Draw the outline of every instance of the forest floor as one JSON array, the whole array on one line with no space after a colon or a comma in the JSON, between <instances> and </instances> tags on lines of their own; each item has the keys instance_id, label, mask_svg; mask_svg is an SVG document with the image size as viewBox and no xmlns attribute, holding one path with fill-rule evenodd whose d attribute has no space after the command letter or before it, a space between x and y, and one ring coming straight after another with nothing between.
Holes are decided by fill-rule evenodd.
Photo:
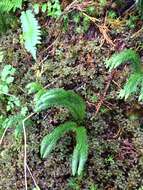
<instances>
[{"instance_id":1,"label":"forest floor","mask_svg":"<svg viewBox=\"0 0 143 190\"><path fill-rule=\"evenodd\" d=\"M138 103L136 96L130 97L126 102L122 99L118 99L118 92L125 82L129 74L130 69L127 64L121 68L110 73L104 65L105 59L109 58L115 51L120 51L126 48L132 48L137 51L143 60L143 32L138 32L142 26L143 22L139 17L137 11L128 8L118 15L117 19L110 19L106 13L113 8L108 7L102 11L103 13L98 24L92 20L88 29L85 33L79 33L75 32L75 25L71 21L66 31L61 30L61 20L56 20L39 15L38 19L44 34L41 45L39 47L38 57L40 64L35 64L31 56L27 54L20 45L18 36L22 32L14 28L10 29L0 38L0 45L6 52L5 58L1 66L2 69L5 63L13 65L16 69L17 74L13 86L16 95L21 97L26 106L31 104L33 98L25 93L25 87L29 82L38 81L49 89L57 87L73 90L82 96L86 102L87 110L86 121L85 121L88 134L89 152L88 160L82 177L72 177L70 163L74 145L75 145L74 134L68 134L63 137L56 148L45 161L40 158L39 147L42 138L59 124L68 119L68 115L66 110L53 108L32 117L33 125L26 129L27 135L27 163L35 179L41 190L141 190L143 186L143 108L142 103ZM12 134L11 128L4 138L1 150L0 165L0 190L24 190L24 173L23 166L24 146L23 139L16 141ZM34 185L29 173L27 177L28 183L28 188L32 189ZM135 21L130 20L135 17Z\"/></svg>"}]
</instances>

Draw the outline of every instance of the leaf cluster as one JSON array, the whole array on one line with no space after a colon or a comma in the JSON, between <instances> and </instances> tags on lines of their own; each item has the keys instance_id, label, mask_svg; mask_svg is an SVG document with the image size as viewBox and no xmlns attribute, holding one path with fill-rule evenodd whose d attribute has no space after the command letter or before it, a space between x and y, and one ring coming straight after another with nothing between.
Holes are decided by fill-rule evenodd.
<instances>
[{"instance_id":1,"label":"leaf cluster","mask_svg":"<svg viewBox=\"0 0 143 190\"><path fill-rule=\"evenodd\" d=\"M111 71L116 68L122 64L126 62L130 62L132 67L132 73L131 73L129 78L124 86L124 88L120 91L119 96L120 98L124 98L127 99L131 94L135 94L135 93L139 92L139 96L138 100L141 101L143 100L143 73L141 65L141 61L140 57L134 50L130 49L126 49L122 51L123 52L113 54L108 60L106 60L105 64L108 69L109 67L109 71Z\"/></svg>"},{"instance_id":2,"label":"leaf cluster","mask_svg":"<svg viewBox=\"0 0 143 190\"><path fill-rule=\"evenodd\" d=\"M15 11L17 8L21 9L22 5L22 0L1 0L0 3L0 12L7 12L7 13L11 11Z\"/></svg>"},{"instance_id":3,"label":"leaf cluster","mask_svg":"<svg viewBox=\"0 0 143 190\"><path fill-rule=\"evenodd\" d=\"M49 134L44 137L41 143L40 150L41 156L42 158L46 158L56 146L60 138L66 133L71 131L75 133L76 137L76 145L74 149L72 160L72 174L75 175L76 173L80 176L84 168L84 166L88 156L88 146L87 135L85 127L81 126L85 117L86 112L86 108L84 100L77 94L73 91L69 90L65 90L61 88L57 88L48 90L45 90L42 86L37 83L31 83L26 86L28 87L27 88L29 93L36 93L34 98L35 106L35 112L39 112L38 113L51 107L63 107L69 110L70 113L73 121L68 121L63 124L62 124L57 127Z\"/></svg>"}]
</instances>

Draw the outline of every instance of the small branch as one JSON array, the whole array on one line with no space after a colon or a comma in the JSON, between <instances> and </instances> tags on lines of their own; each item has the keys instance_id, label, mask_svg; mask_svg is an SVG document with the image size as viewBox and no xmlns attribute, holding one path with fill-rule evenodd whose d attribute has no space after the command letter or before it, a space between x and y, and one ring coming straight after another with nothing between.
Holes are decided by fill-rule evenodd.
<instances>
[{"instance_id":1,"label":"small branch","mask_svg":"<svg viewBox=\"0 0 143 190\"><path fill-rule=\"evenodd\" d=\"M108 80L106 81L108 81L104 91L103 95L100 99L100 100L97 105L96 108L96 113L94 114L97 114L99 112L100 108L103 103L108 90L111 82L114 75L115 71L109 74L111 75L108 76Z\"/></svg>"},{"instance_id":2,"label":"small branch","mask_svg":"<svg viewBox=\"0 0 143 190\"><path fill-rule=\"evenodd\" d=\"M38 190L39 188L38 184L36 183L36 179L35 181L33 174L32 176L32 172L31 172L29 167L27 163L26 164L27 169L31 176L33 180L34 184L37 189Z\"/></svg>"},{"instance_id":3,"label":"small branch","mask_svg":"<svg viewBox=\"0 0 143 190\"><path fill-rule=\"evenodd\" d=\"M12 97L16 97L14 95L0 91L0 94L2 94Z\"/></svg>"},{"instance_id":4,"label":"small branch","mask_svg":"<svg viewBox=\"0 0 143 190\"><path fill-rule=\"evenodd\" d=\"M0 140L0 145L1 145L4 137L8 129L8 127L6 127L4 131Z\"/></svg>"},{"instance_id":5,"label":"small branch","mask_svg":"<svg viewBox=\"0 0 143 190\"><path fill-rule=\"evenodd\" d=\"M23 128L24 138L24 169L25 183L25 190L28 190L27 181L27 148L26 150L27 143L27 139L25 127L25 121L27 120L35 114L36 113L32 113L22 121Z\"/></svg>"}]
</instances>

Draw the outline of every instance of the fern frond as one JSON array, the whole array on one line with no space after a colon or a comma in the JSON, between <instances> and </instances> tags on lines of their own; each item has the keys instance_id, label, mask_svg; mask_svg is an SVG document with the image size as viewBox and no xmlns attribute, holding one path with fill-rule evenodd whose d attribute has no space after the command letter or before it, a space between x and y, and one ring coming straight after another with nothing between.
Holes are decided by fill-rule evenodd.
<instances>
[{"instance_id":1,"label":"fern frond","mask_svg":"<svg viewBox=\"0 0 143 190\"><path fill-rule=\"evenodd\" d=\"M76 147L74 149L72 160L72 171L73 177L76 173L77 171L78 175L81 175L82 172L86 161L87 161L88 153L88 145L87 136L86 129L83 127L78 127L80 128L76 128Z\"/></svg>"},{"instance_id":2,"label":"fern frond","mask_svg":"<svg viewBox=\"0 0 143 190\"><path fill-rule=\"evenodd\" d=\"M23 31L23 35L25 43L24 42L26 50L30 53L31 53L31 54L36 61L36 45L39 44L40 44L41 36L40 26L39 26L38 22L34 16L34 15L31 10L27 10L26 12L23 11L20 18L22 26Z\"/></svg>"},{"instance_id":3,"label":"fern frond","mask_svg":"<svg viewBox=\"0 0 143 190\"><path fill-rule=\"evenodd\" d=\"M135 72L139 72L141 69L141 61L140 57L134 50L130 49L126 49L122 51L123 52L113 54L109 59L105 61L105 64L108 69L109 67L109 71L110 71L116 68L120 65L128 61L131 61L132 63L133 68Z\"/></svg>"},{"instance_id":4,"label":"fern frond","mask_svg":"<svg viewBox=\"0 0 143 190\"><path fill-rule=\"evenodd\" d=\"M14 11L18 8L20 8L21 10L22 4L22 0L1 0L0 5L0 12L8 12L12 10Z\"/></svg>"},{"instance_id":5,"label":"fern frond","mask_svg":"<svg viewBox=\"0 0 143 190\"><path fill-rule=\"evenodd\" d=\"M57 142L66 132L73 131L75 130L77 126L76 123L72 122L67 122L65 123L60 125L56 128L49 134L44 137L41 143L40 153L42 158L46 158L49 154L55 147L57 143Z\"/></svg>"},{"instance_id":6,"label":"fern frond","mask_svg":"<svg viewBox=\"0 0 143 190\"><path fill-rule=\"evenodd\" d=\"M143 90L142 86L143 76L143 72L141 64L141 60L139 54L137 54L134 50L130 49L126 49L122 51L123 52L113 54L110 59L108 59L105 63L107 68L109 68L109 72L110 71L125 62L128 61L132 62L133 72L130 76L123 89L120 91L119 96L121 98L125 98L125 101L129 96L130 95L136 93L139 89L141 85L141 87L139 99L139 101L143 99L143 94L142 96Z\"/></svg>"},{"instance_id":7,"label":"fern frond","mask_svg":"<svg viewBox=\"0 0 143 190\"><path fill-rule=\"evenodd\" d=\"M143 78L142 74L140 73L133 73L135 74L131 74L131 75L124 87L120 92L119 94L119 98L124 98L125 96L125 101L129 96L130 95L137 92L138 90L139 85L140 85Z\"/></svg>"},{"instance_id":8,"label":"fern frond","mask_svg":"<svg viewBox=\"0 0 143 190\"><path fill-rule=\"evenodd\" d=\"M61 106L66 108L70 111L72 115L75 120L83 120L85 116L85 110L86 108L85 103L82 98L73 91L67 91L63 89L58 88L56 89L57 88L49 90L43 95L42 95L36 103L35 107L35 111L38 112L42 110L44 110L50 107L57 106Z\"/></svg>"}]
</instances>

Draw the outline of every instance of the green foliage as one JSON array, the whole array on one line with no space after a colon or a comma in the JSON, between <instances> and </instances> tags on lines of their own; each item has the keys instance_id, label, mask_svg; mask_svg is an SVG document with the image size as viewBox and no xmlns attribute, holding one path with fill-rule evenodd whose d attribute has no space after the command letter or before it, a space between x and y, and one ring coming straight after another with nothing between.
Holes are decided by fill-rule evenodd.
<instances>
[{"instance_id":1,"label":"green foliage","mask_svg":"<svg viewBox=\"0 0 143 190\"><path fill-rule=\"evenodd\" d=\"M117 13L115 11L111 10L108 12L108 18L112 19L116 19L117 17Z\"/></svg>"},{"instance_id":2,"label":"green foliage","mask_svg":"<svg viewBox=\"0 0 143 190\"><path fill-rule=\"evenodd\" d=\"M59 139L60 138L67 132L71 131L75 131L77 126L78 125L74 122L65 122L65 123L60 125L56 128L49 134L44 137L41 143L41 147L40 151L42 158L46 158L51 152L55 147L57 143L57 142Z\"/></svg>"},{"instance_id":3,"label":"green foliage","mask_svg":"<svg viewBox=\"0 0 143 190\"><path fill-rule=\"evenodd\" d=\"M137 19L138 21L138 16L133 16L131 15L127 21L127 25L130 29L134 29L136 27Z\"/></svg>"},{"instance_id":4,"label":"green foliage","mask_svg":"<svg viewBox=\"0 0 143 190\"><path fill-rule=\"evenodd\" d=\"M16 69L14 68L10 65L5 65L3 70L1 71L0 78L0 93L1 105L1 110L5 110L3 111L3 115L0 116L0 133L1 135L5 128L15 128L14 133L16 138L18 137L22 130L22 122L25 117L27 113L27 107L20 108L22 107L22 106L19 98L11 94L9 94L10 88L14 80L14 76ZM15 114L13 114L13 110L15 109L16 107L16 111L21 110ZM10 115L10 111L12 114L13 115ZM28 123L27 121L26 125ZM6 116L9 115L8 117Z\"/></svg>"},{"instance_id":5,"label":"green foliage","mask_svg":"<svg viewBox=\"0 0 143 190\"><path fill-rule=\"evenodd\" d=\"M21 14L21 17L20 18L22 26L24 42L25 47L28 52L32 54L33 57L36 61L36 45L39 44L40 44L41 36L40 26L39 26L38 22L34 16L34 15L31 10L27 10L27 11L24 12L24 10Z\"/></svg>"},{"instance_id":6,"label":"green foliage","mask_svg":"<svg viewBox=\"0 0 143 190\"><path fill-rule=\"evenodd\" d=\"M28 91L28 95L29 94L35 93L34 98L34 102L37 102L41 96L45 94L46 93L46 89L43 88L42 85L36 82L31 82L33 83L29 83L26 87Z\"/></svg>"},{"instance_id":7,"label":"green foliage","mask_svg":"<svg viewBox=\"0 0 143 190\"><path fill-rule=\"evenodd\" d=\"M99 0L100 6L103 7L107 4L107 0Z\"/></svg>"},{"instance_id":8,"label":"green foliage","mask_svg":"<svg viewBox=\"0 0 143 190\"><path fill-rule=\"evenodd\" d=\"M9 85L14 81L14 77L13 76L16 70L15 68L14 68L10 65L5 65L3 70L1 71L0 78L0 93L8 93L9 91Z\"/></svg>"},{"instance_id":9,"label":"green foliage","mask_svg":"<svg viewBox=\"0 0 143 190\"><path fill-rule=\"evenodd\" d=\"M79 176L77 177L71 177L68 181L68 188L72 190L81 190L81 179L83 179Z\"/></svg>"},{"instance_id":10,"label":"green foliage","mask_svg":"<svg viewBox=\"0 0 143 190\"><path fill-rule=\"evenodd\" d=\"M78 127L76 130L76 147L74 149L72 160L72 174L75 175L77 171L78 175L79 175L82 173L86 160L87 162L88 152L88 144L86 130L84 127Z\"/></svg>"},{"instance_id":11,"label":"green foliage","mask_svg":"<svg viewBox=\"0 0 143 190\"><path fill-rule=\"evenodd\" d=\"M89 189L90 190L98 190L98 186L94 184L92 184Z\"/></svg>"},{"instance_id":12,"label":"green foliage","mask_svg":"<svg viewBox=\"0 0 143 190\"><path fill-rule=\"evenodd\" d=\"M1 0L0 5L0 12L8 12L12 10L13 11L14 11L18 8L21 9L22 5L22 0Z\"/></svg>"},{"instance_id":13,"label":"green foliage","mask_svg":"<svg viewBox=\"0 0 143 190\"><path fill-rule=\"evenodd\" d=\"M132 62L133 72L130 76L127 82L124 87L120 92L119 97L127 99L129 96L130 95L135 93L139 91L140 91L139 100L139 101L143 100L143 72L141 66L141 60L138 54L133 50L129 49L126 49L122 51L123 52L113 54L110 59L108 59L105 63L107 68L109 68L109 72L110 71L115 68L128 61ZM141 89L138 87L141 86Z\"/></svg>"},{"instance_id":14,"label":"green foliage","mask_svg":"<svg viewBox=\"0 0 143 190\"><path fill-rule=\"evenodd\" d=\"M9 111L15 108L16 107L20 107L21 105L19 98L15 96L9 96L6 108L7 111Z\"/></svg>"},{"instance_id":15,"label":"green foliage","mask_svg":"<svg viewBox=\"0 0 143 190\"><path fill-rule=\"evenodd\" d=\"M76 136L76 146L74 150L72 161L72 174L75 175L76 173L80 176L82 172L88 155L88 146L86 130L84 127L80 127L79 124L84 121L83 120L85 116L85 112L86 108L85 103L81 97L74 92L69 90L70 91L67 91L63 89L57 88L46 91L45 90L40 84L36 83L31 83L26 86L30 94L35 92L36 99L36 101L34 96L35 107L35 111L38 112L54 106L61 106L66 108L70 111L74 121L77 121L75 122L71 121L65 122L66 123L60 125L56 128L49 134L44 137L41 143L41 147L40 151L41 155L42 158L46 158L51 152L55 147L59 139L66 133L70 131L71 131L75 132ZM42 92L42 96L38 94Z\"/></svg>"},{"instance_id":16,"label":"green foliage","mask_svg":"<svg viewBox=\"0 0 143 190\"><path fill-rule=\"evenodd\" d=\"M143 0L136 0L136 3L139 10L142 15L143 13Z\"/></svg>"},{"instance_id":17,"label":"green foliage","mask_svg":"<svg viewBox=\"0 0 143 190\"><path fill-rule=\"evenodd\" d=\"M0 75L0 97L1 101L3 100L4 104L6 99L7 103L8 104L5 104L6 108L6 112L7 111L13 110L16 107L20 107L20 102L19 98L13 95L9 94L9 91L12 84L14 80L14 76L13 76L15 73L16 69L10 65L5 65L3 70L2 71ZM7 95L7 98L3 97L6 95Z\"/></svg>"},{"instance_id":18,"label":"green foliage","mask_svg":"<svg viewBox=\"0 0 143 190\"><path fill-rule=\"evenodd\" d=\"M50 107L57 106L62 106L68 109L71 113L74 119L78 121L78 120L82 121L84 119L85 115L85 111L86 107L84 102L82 98L73 91L67 91L63 89L57 88L58 89L53 89L49 90L39 98L40 99L36 102L35 109L36 112L41 112L39 111L44 110Z\"/></svg>"},{"instance_id":19,"label":"green foliage","mask_svg":"<svg viewBox=\"0 0 143 190\"><path fill-rule=\"evenodd\" d=\"M40 11L40 9L42 13L47 13L47 16L49 16L53 18L59 18L61 15L62 14L60 2L59 0L51 0L46 3L35 3L33 6L35 14L38 14Z\"/></svg>"},{"instance_id":20,"label":"green foliage","mask_svg":"<svg viewBox=\"0 0 143 190\"><path fill-rule=\"evenodd\" d=\"M22 122L25 117L27 113L27 108L25 107L23 108L22 108L20 112L18 114L12 115L4 119L3 118L3 122L0 122L0 132L2 135L2 131L7 128L15 128L14 132L15 138L18 138L21 134L23 129L22 126ZM25 122L25 126L28 126L30 124L30 120L27 120L26 124Z\"/></svg>"},{"instance_id":21,"label":"green foliage","mask_svg":"<svg viewBox=\"0 0 143 190\"><path fill-rule=\"evenodd\" d=\"M143 186L142 186L137 190L143 190Z\"/></svg>"},{"instance_id":22,"label":"green foliage","mask_svg":"<svg viewBox=\"0 0 143 190\"><path fill-rule=\"evenodd\" d=\"M132 63L132 64L134 71L138 72L139 70L140 72L141 64L141 60L139 56L134 50L130 49L126 49L122 51L123 52L113 54L110 58L111 59L106 60L105 64L108 69L109 67L109 71L111 71L111 70L116 68L120 65L128 61L131 61Z\"/></svg>"},{"instance_id":23,"label":"green foliage","mask_svg":"<svg viewBox=\"0 0 143 190\"><path fill-rule=\"evenodd\" d=\"M28 89L28 94L36 93L42 89L43 89L42 85L36 82L33 82L29 83L26 87L27 91Z\"/></svg>"},{"instance_id":24,"label":"green foliage","mask_svg":"<svg viewBox=\"0 0 143 190\"><path fill-rule=\"evenodd\" d=\"M54 18L56 18L60 17L62 12L61 13L61 8L59 0L51 0L50 2L49 0L47 4L48 8L48 16L50 16Z\"/></svg>"}]
</instances>

